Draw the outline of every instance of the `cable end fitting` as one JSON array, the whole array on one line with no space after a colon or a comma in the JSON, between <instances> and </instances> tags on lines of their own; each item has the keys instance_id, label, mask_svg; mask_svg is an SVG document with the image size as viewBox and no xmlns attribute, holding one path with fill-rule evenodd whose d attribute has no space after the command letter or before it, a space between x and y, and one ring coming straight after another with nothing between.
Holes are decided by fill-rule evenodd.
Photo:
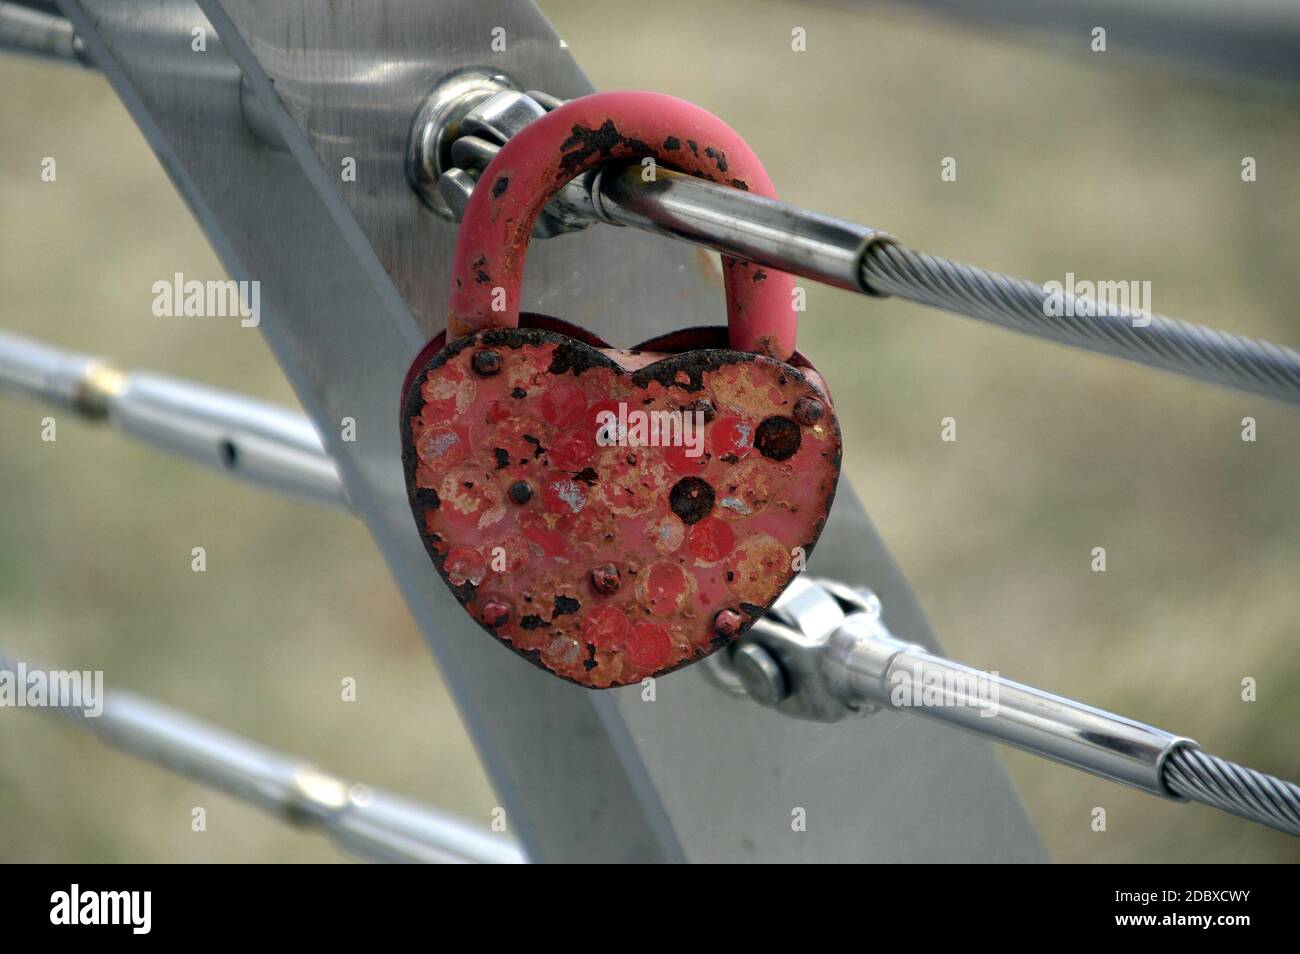
<instances>
[{"instance_id":1,"label":"cable end fitting","mask_svg":"<svg viewBox=\"0 0 1300 954\"><path fill-rule=\"evenodd\" d=\"M900 244L897 238L889 233L874 230L864 238L857 253L857 284L861 292L869 297L884 298L892 297L890 293L873 289L867 279L867 273L866 266L868 257L876 248L886 245L896 245Z\"/></svg>"},{"instance_id":2,"label":"cable end fitting","mask_svg":"<svg viewBox=\"0 0 1300 954\"><path fill-rule=\"evenodd\" d=\"M127 374L102 359L94 358L85 363L73 400L73 405L78 412L88 418L99 420L106 419L113 400L122 394L126 390Z\"/></svg>"}]
</instances>

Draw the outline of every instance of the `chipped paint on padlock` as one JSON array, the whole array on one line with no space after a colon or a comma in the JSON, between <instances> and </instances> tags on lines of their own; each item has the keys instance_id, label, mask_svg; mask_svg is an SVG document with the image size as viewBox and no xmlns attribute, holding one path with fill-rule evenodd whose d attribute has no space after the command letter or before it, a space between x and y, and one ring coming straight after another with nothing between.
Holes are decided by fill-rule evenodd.
<instances>
[{"instance_id":1,"label":"chipped paint on padlock","mask_svg":"<svg viewBox=\"0 0 1300 954\"><path fill-rule=\"evenodd\" d=\"M803 425L793 415L800 402L825 399L813 378L787 364L727 349L671 355L602 351L553 333L530 329L497 329L462 338L443 351L408 397L405 464L423 540L437 568L469 613L496 637L538 665L580 684L598 688L631 683L693 662L738 636L767 609L811 550L826 520L840 465L840 438L833 414ZM609 423L642 414L678 439L647 445ZM490 352L492 373L482 374L477 356ZM689 447L681 437L698 425L702 430ZM716 409L708 421L703 402Z\"/></svg>"},{"instance_id":2,"label":"chipped paint on padlock","mask_svg":"<svg viewBox=\"0 0 1300 954\"><path fill-rule=\"evenodd\" d=\"M674 166L713 178L728 173L765 195L775 195L759 161L734 132L699 108L656 93L598 94L568 103L511 138L479 180L458 240L448 334L471 332L448 343L439 335L414 361L405 382L401 426L406 480L417 525L434 566L478 624L521 655L562 677L594 689L632 683L695 661L742 635L772 604L809 555L826 521L840 468L840 434L824 382L795 349L790 276L727 260L728 329L683 329L632 350L615 350L594 335L553 318L531 315L521 328L517 299L531 223L557 188L582 169L645 151L660 157L680 151L701 160ZM640 425L658 420L668 425L668 440L635 440ZM508 308L496 311L497 282L503 283Z\"/></svg>"}]
</instances>

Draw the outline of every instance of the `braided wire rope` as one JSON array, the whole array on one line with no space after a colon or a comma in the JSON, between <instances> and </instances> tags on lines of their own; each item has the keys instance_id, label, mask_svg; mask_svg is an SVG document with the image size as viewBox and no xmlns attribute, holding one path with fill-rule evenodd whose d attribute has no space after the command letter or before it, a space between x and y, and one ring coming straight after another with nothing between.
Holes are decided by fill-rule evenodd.
<instances>
[{"instance_id":1,"label":"braided wire rope","mask_svg":"<svg viewBox=\"0 0 1300 954\"><path fill-rule=\"evenodd\" d=\"M1208 754L1194 747L1182 746L1170 754L1164 763L1163 780L1169 790L1188 799L1243 817L1294 836L1300 836L1300 787L1292 783Z\"/></svg>"},{"instance_id":2,"label":"braided wire rope","mask_svg":"<svg viewBox=\"0 0 1300 954\"><path fill-rule=\"evenodd\" d=\"M1286 347L1155 314L1146 314L1047 290L1038 284L912 250L892 242L877 242L866 251L860 271L865 288L872 293L892 295L962 314L1025 333L1300 405L1300 353Z\"/></svg>"}]
</instances>

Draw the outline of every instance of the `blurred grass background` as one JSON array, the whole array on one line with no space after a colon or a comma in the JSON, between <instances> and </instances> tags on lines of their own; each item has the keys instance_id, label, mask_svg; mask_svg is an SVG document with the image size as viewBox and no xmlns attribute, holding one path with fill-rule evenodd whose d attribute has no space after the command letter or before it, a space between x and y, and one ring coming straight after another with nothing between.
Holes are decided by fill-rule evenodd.
<instances>
[{"instance_id":1,"label":"blurred grass background","mask_svg":"<svg viewBox=\"0 0 1300 954\"><path fill-rule=\"evenodd\" d=\"M1300 420L1291 410L893 301L874 301L812 286L800 342L832 384L847 438L846 470L954 657L1196 737L1211 751L1292 779L1299 778L1300 630ZM1152 280L1155 310L1297 345L1300 118L1292 96L1125 65L886 7L749 2L600 5L558 0L542 6L598 88L658 88L703 104L746 134L789 201L889 229L915 247L1042 281L1066 277ZM439 677L370 540L354 520L272 499L62 417L57 443L39 441L42 408L0 398L0 645L21 660L106 671L106 678L347 774L485 821L496 802ZM233 322L161 320L150 315L151 284L161 276L221 277L221 267L126 113L100 76L0 57L0 325L24 334L286 403L294 400L260 337ZM0 711L0 861L329 861L339 857L329 845L29 712ZM1200 807L1178 807L1012 752L1006 759L1051 857L1059 861L1300 861L1296 841ZM342 677L358 679L358 702L338 702ZM190 549L207 547L208 573L190 572ZM42 157L57 157L57 183L39 181ZM1258 159L1258 182L1240 181L1242 156ZM1108 572L1090 571L1092 547L1107 547ZM192 807L207 808L208 832L190 832ZM957 443L938 440L944 416L957 418ZM1258 442L1241 442L1242 417L1258 420ZM958 181L941 182L940 160L957 158ZM1241 701L1241 679L1258 679L1258 702ZM1108 831L1090 830L1092 807L1107 808ZM807 53L790 51L792 27L807 30Z\"/></svg>"}]
</instances>

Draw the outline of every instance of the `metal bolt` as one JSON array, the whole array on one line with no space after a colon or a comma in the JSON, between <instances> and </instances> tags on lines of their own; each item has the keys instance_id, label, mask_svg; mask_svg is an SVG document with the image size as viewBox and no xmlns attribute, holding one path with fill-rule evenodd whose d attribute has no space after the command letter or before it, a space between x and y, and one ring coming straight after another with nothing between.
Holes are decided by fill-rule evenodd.
<instances>
[{"instance_id":1,"label":"metal bolt","mask_svg":"<svg viewBox=\"0 0 1300 954\"><path fill-rule=\"evenodd\" d=\"M496 350L484 349L475 352L472 358L472 368L478 375L486 377L495 375L500 372L502 365L502 360L500 355Z\"/></svg>"},{"instance_id":2,"label":"metal bolt","mask_svg":"<svg viewBox=\"0 0 1300 954\"><path fill-rule=\"evenodd\" d=\"M737 611L730 609L723 609L717 613L714 619L714 630L723 637L733 637L739 632L743 625L745 619Z\"/></svg>"},{"instance_id":3,"label":"metal bolt","mask_svg":"<svg viewBox=\"0 0 1300 954\"><path fill-rule=\"evenodd\" d=\"M777 661L762 646L752 642L743 642L732 652L732 666L747 694L762 705L776 706L789 695L788 683L784 672Z\"/></svg>"},{"instance_id":4,"label":"metal bolt","mask_svg":"<svg viewBox=\"0 0 1300 954\"><path fill-rule=\"evenodd\" d=\"M610 562L593 568L590 575L593 586L597 592L608 595L619 590L621 582L617 567Z\"/></svg>"},{"instance_id":5,"label":"metal bolt","mask_svg":"<svg viewBox=\"0 0 1300 954\"><path fill-rule=\"evenodd\" d=\"M796 422L804 426L811 426L820 421L824 414L824 405L818 399L805 397L796 401L793 410L793 416Z\"/></svg>"},{"instance_id":6,"label":"metal bolt","mask_svg":"<svg viewBox=\"0 0 1300 954\"><path fill-rule=\"evenodd\" d=\"M530 485L525 481L521 480L513 483L508 489L508 495L513 502L520 505L527 503L533 495L533 491Z\"/></svg>"}]
</instances>

